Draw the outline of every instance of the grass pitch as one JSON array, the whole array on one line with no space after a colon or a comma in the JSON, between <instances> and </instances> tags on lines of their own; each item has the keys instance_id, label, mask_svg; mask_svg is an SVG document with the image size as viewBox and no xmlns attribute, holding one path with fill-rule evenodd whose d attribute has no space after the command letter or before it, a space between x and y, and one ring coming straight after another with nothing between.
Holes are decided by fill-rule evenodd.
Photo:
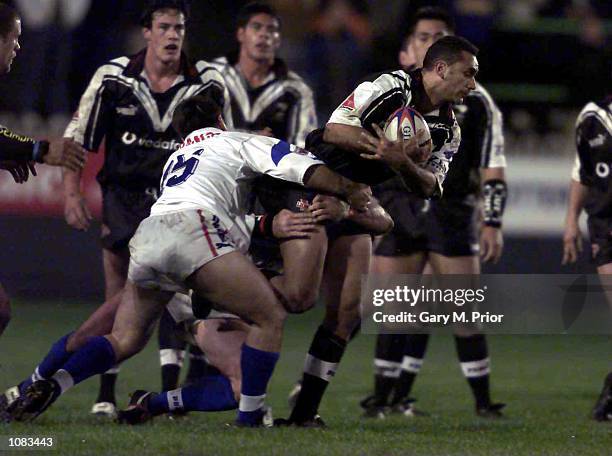
<instances>
[{"instance_id":1,"label":"grass pitch","mask_svg":"<svg viewBox=\"0 0 612 456\"><path fill-rule=\"evenodd\" d=\"M0 425L0 435L5 442L8 436L53 436L58 454L179 454L318 455L395 455L418 454L579 455L612 454L612 424L594 423L588 416L606 373L611 367L611 338L600 336L490 336L489 345L493 365L492 382L493 399L508 403L505 419L492 421L475 417L468 386L460 371L452 337L441 335L431 339L424 367L416 382L413 396L418 398L418 407L432 414L428 417L412 419L397 416L381 421L362 420L358 403L372 388L372 360L374 336L361 335L350 344L337 375L328 389L320 412L330 428L325 430L285 429L248 430L229 428L224 424L233 421L234 413L193 413L178 422L159 417L153 423L137 427L124 427L92 417L88 412L97 391L97 379L88 380L65 395L48 412L29 425L20 424ZM77 326L95 308L89 304L33 302L13 302L13 321L0 340L0 389L10 386L29 374L53 341ZM291 319L287 326L283 352L269 391L269 401L276 417L287 416L286 395L299 375L306 350L321 316L320 309ZM123 365L117 388L121 406L127 402L128 393L138 388L157 390L161 384L156 347L154 341L144 352Z\"/></svg>"}]
</instances>

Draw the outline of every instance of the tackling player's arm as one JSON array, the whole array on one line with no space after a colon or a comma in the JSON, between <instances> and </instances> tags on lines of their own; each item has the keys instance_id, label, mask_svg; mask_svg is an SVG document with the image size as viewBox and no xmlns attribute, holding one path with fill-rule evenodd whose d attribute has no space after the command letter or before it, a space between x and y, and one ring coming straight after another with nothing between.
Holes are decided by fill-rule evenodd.
<instances>
[{"instance_id":1,"label":"tackling player's arm","mask_svg":"<svg viewBox=\"0 0 612 456\"><path fill-rule=\"evenodd\" d=\"M352 221L367 229L372 235L380 235L389 232L394 226L393 221L390 216L380 205L377 199L372 197L370 203L364 211L355 211L345 202L331 195L318 194L314 199L308 210L312 215L317 223L321 223L327 221L333 221L337 222L344 219Z\"/></svg>"},{"instance_id":2,"label":"tackling player's arm","mask_svg":"<svg viewBox=\"0 0 612 456\"><path fill-rule=\"evenodd\" d=\"M369 186L362 184L356 183L336 173L323 164L314 164L307 169L303 179L303 186L323 192L334 194L344 198L352 208L358 211L365 211L371 199L371 190Z\"/></svg>"}]
</instances>

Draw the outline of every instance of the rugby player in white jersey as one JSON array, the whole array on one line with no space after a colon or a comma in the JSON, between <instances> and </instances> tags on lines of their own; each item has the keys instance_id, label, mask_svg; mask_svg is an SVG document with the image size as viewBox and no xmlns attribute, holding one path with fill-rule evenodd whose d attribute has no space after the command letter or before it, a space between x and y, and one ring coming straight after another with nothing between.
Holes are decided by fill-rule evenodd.
<instances>
[{"instance_id":1,"label":"rugby player in white jersey","mask_svg":"<svg viewBox=\"0 0 612 456\"><path fill-rule=\"evenodd\" d=\"M50 379L37 381L27 388L14 417L21 419L35 418L70 387L137 353L144 347L159 316L176 291L186 293L189 289L213 302L215 307L235 314L251 324L241 355L242 382L237 424L245 426L262 425L266 387L278 359L286 311L266 279L245 255L254 223L254 217L246 214L252 181L257 175L268 174L342 197L357 211L366 209L370 199L370 187L355 183L335 173L304 151L277 139L236 132L225 132L219 103L211 97L199 96L184 101L176 108L174 126L182 136L192 130L181 148L171 156L165 167L161 183L162 195L152 208L151 215L141 223L130 244L130 269L112 332L106 336L93 338L72 356ZM216 405L220 410L234 407L231 385L225 384L226 401ZM220 395L216 384L214 394Z\"/></svg>"}]
</instances>

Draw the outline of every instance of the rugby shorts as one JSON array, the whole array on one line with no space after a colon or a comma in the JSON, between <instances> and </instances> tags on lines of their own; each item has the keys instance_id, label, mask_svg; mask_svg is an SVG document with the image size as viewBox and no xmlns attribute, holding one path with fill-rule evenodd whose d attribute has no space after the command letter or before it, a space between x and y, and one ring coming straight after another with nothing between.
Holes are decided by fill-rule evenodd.
<instances>
[{"instance_id":1,"label":"rugby shorts","mask_svg":"<svg viewBox=\"0 0 612 456\"><path fill-rule=\"evenodd\" d=\"M102 188L102 218L101 243L103 248L114 251L122 249L128 246L130 240L136 231L141 221L149 216L151 208L155 201L155 192L143 190L129 190L122 187L113 185Z\"/></svg>"},{"instance_id":2,"label":"rugby shorts","mask_svg":"<svg viewBox=\"0 0 612 456\"><path fill-rule=\"evenodd\" d=\"M202 266L221 256L235 251L239 251L228 232L217 216L203 209L195 209L150 216L142 222L129 244L130 252L130 260L128 278L140 287L187 293L186 279Z\"/></svg>"},{"instance_id":3,"label":"rugby shorts","mask_svg":"<svg viewBox=\"0 0 612 456\"><path fill-rule=\"evenodd\" d=\"M591 245L591 262L598 267L612 262L612 240L610 220L597 217L589 216L587 222Z\"/></svg>"},{"instance_id":4,"label":"rugby shorts","mask_svg":"<svg viewBox=\"0 0 612 456\"><path fill-rule=\"evenodd\" d=\"M434 252L448 257L469 256L477 255L479 250L478 225L478 217L477 206L462 200L426 200L406 191L389 189L375 192L381 204L394 220L395 225L391 232L382 237L375 250L375 255L384 256L404 256L422 252Z\"/></svg>"}]
</instances>

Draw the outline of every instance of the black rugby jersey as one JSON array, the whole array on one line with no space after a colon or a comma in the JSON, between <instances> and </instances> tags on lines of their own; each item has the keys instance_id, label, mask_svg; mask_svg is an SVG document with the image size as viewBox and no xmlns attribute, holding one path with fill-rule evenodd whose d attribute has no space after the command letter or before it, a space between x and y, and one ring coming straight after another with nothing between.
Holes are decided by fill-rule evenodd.
<instances>
[{"instance_id":1,"label":"black rugby jersey","mask_svg":"<svg viewBox=\"0 0 612 456\"><path fill-rule=\"evenodd\" d=\"M20 135L13 132L4 126L0 125L0 160L18 161L21 162L33 160L33 154L36 141L28 136Z\"/></svg>"},{"instance_id":2,"label":"black rugby jersey","mask_svg":"<svg viewBox=\"0 0 612 456\"><path fill-rule=\"evenodd\" d=\"M231 127L231 118L226 101L228 96L221 74L207 62L199 61L192 65L183 54L181 61L181 72L171 88L162 93L151 92L144 70L145 49L133 56L117 58L100 67L96 72L81 99L77 112L65 132L64 136L73 138L90 151L97 151L103 138L105 139L105 162L97 178L102 186L117 185L135 191L158 187L163 167L167 159L181 144L181 140L171 124L174 109L182 100L206 91L210 91L225 102L224 118Z\"/></svg>"},{"instance_id":3,"label":"black rugby jersey","mask_svg":"<svg viewBox=\"0 0 612 456\"><path fill-rule=\"evenodd\" d=\"M236 67L238 59L238 53L232 53L227 56L215 59L212 63L222 74L229 92L233 122L235 128L253 132L269 127L273 132L273 136L304 148L306 135L317 127L317 121L313 96L311 89L296 73L289 71L285 63L280 59L276 58L267 81L259 87L252 88Z\"/></svg>"},{"instance_id":4,"label":"black rugby jersey","mask_svg":"<svg viewBox=\"0 0 612 456\"><path fill-rule=\"evenodd\" d=\"M594 218L606 223L607 230L601 232L608 233L612 223L612 97L599 102L591 102L586 105L578 116L576 124L576 141L577 155L572 178L588 187L588 191L584 207L592 224Z\"/></svg>"},{"instance_id":5,"label":"black rugby jersey","mask_svg":"<svg viewBox=\"0 0 612 456\"><path fill-rule=\"evenodd\" d=\"M461 128L461 143L458 151L450 165L444 184L444 198L462 199L472 195L479 195L481 186L480 168L506 167L506 161L504 151L503 122L501 113L489 94L478 82L475 90L471 91L462 103L455 104L453 109L458 122Z\"/></svg>"},{"instance_id":6,"label":"black rugby jersey","mask_svg":"<svg viewBox=\"0 0 612 456\"><path fill-rule=\"evenodd\" d=\"M379 73L364 80L342 103L332 114L328 122L362 127L374 134L371 124L376 124L383 128L387 120L394 111L405 106L417 109L426 95L422 80L421 69L407 72L402 70ZM450 162L457 151L461 140L461 133L453 112L451 103L446 103L429 113L422 113L430 129L433 145L432 154L424 167L434 174L438 182L438 194L442 192L442 187ZM391 179L396 174L385 165L361 159L352 165L355 169L362 161L363 175L347 176L359 181L374 184L378 184L388 179L383 185L387 189L405 189L403 182L399 177ZM326 145L329 149L322 157L314 151L322 160L333 162L335 154L350 154L335 146ZM358 156L352 152L351 156Z\"/></svg>"}]
</instances>

